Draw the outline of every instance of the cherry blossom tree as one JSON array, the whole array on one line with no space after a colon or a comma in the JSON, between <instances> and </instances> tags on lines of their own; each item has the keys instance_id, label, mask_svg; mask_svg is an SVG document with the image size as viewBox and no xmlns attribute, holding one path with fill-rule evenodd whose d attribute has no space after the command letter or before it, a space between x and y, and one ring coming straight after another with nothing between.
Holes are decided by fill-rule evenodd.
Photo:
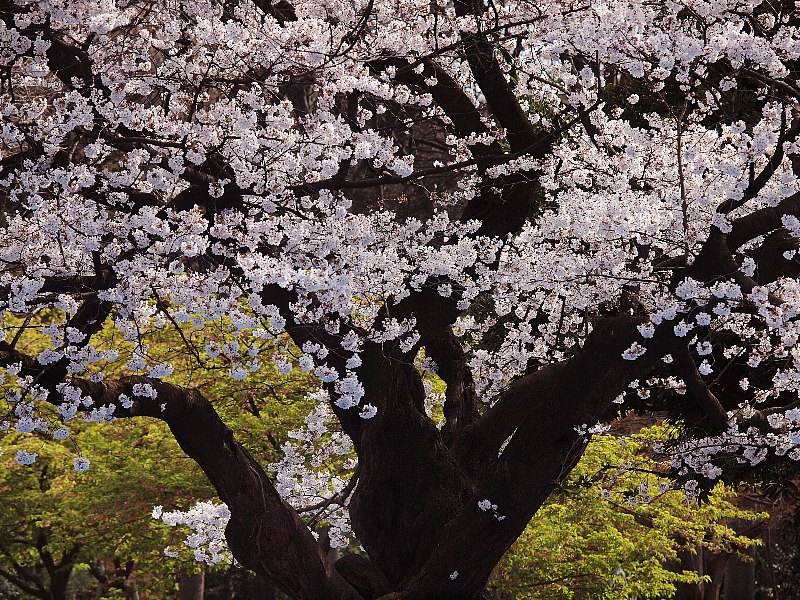
<instances>
[{"instance_id":1,"label":"cherry blossom tree","mask_svg":"<svg viewBox=\"0 0 800 600\"><path fill-rule=\"evenodd\" d=\"M296 598L478 598L493 568L544 501L575 465L597 425L629 407L667 408L684 416L688 434L669 450L690 497L730 468L800 458L798 281L800 41L795 3L743 0L494 2L425 0L0 0L0 248L7 428L65 439L72 418L96 421L145 416L165 420L184 451L201 466L226 506L208 508L206 533L224 529L228 550L240 564L271 579ZM147 337L166 326L180 332L185 356L243 385L264 361L314 374L321 388L310 396L317 406L272 476L245 450L201 392L174 384L175 363L152 360ZM302 517L309 496L364 548L332 563ZM350 482L314 469L352 448L358 459ZM30 352L18 340L32 326L49 338L47 349ZM93 335L113 328L115 345L94 345ZM442 395L425 386L434 372L447 386ZM36 461L34 447L16 456L22 466ZM77 456L75 469L90 469L90 460Z\"/></svg>"}]
</instances>

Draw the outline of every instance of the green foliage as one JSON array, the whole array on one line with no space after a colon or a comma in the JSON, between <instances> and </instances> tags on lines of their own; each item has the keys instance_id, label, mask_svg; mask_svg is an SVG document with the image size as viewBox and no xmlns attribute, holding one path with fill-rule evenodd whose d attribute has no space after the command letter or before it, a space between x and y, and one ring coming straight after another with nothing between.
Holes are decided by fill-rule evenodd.
<instances>
[{"instance_id":1,"label":"green foliage","mask_svg":"<svg viewBox=\"0 0 800 600\"><path fill-rule=\"evenodd\" d=\"M43 541L42 549L58 558L75 546L79 547L75 565L85 572L99 559L114 558L133 562L137 572L150 574L149 587L156 587L163 593L177 567L164 561L162 551L169 542L169 531L152 520L150 514L154 503L159 502L182 506L197 499L213 496L213 491L197 467L183 455L173 438L160 422L119 422L102 426L76 428L69 444L61 444L42 438L32 445L30 436L9 435L4 440L0 469L0 487L4 508L0 513L0 529L3 533L1 565L14 561L43 573L39 554L34 545L39 538ZM14 458L17 448L38 452L34 465L23 467L16 464ZM91 470L78 474L72 467L72 459L78 451L91 459Z\"/></svg>"},{"instance_id":2,"label":"green foliage","mask_svg":"<svg viewBox=\"0 0 800 600\"><path fill-rule=\"evenodd\" d=\"M44 549L57 556L79 544L78 569L73 578L87 585L89 568L99 559L133 560L140 590L161 598L172 595L177 572L198 567L190 562L163 558L163 547L179 545L181 534L150 518L152 506L160 503L167 510L184 509L201 500L214 499L214 493L197 466L184 455L163 423L152 419L123 420L91 427L78 418L69 422L71 437L59 443L44 434L21 436L8 432L1 441L0 486L5 511L0 512L0 536L3 540L0 567L13 560L41 571L41 558L35 547L37 536L44 535ZM660 465L643 453L653 442L666 437L665 429L652 427L623 444L612 436L596 436L574 473L539 512L496 571L492 586L517 598L670 598L677 584L701 581L697 573L670 571L665 565L676 560L679 552L704 547L713 552L734 552L755 542L736 533L735 524L760 519L760 515L737 509L730 489L719 485L705 505L687 504L681 491L658 491ZM277 460L290 431L299 427L311 406L304 394L315 384L309 376L282 376L271 363L263 364L256 375L241 383L228 377L224 352L212 358L202 349L193 347L192 330L167 321L163 329L143 335L138 343L147 346L150 360L175 364L174 383L199 388L252 453L265 463ZM105 377L126 374L126 364L136 349L136 343L119 344L119 333L109 326L92 339L96 346L122 348L119 359L106 366ZM45 345L39 329L48 323L47 314L30 319L17 344L33 355ZM39 454L35 464L21 468L13 459L18 448ZM434 397L443 395L445 385L437 376L424 375ZM78 474L72 467L72 458L82 455L91 461L90 471ZM233 339L225 324L215 324L219 346ZM442 418L440 402L430 407L435 420ZM323 466L341 472L347 457L341 457L341 463ZM239 344L258 341L239 338ZM600 497L604 489L611 499Z\"/></svg>"},{"instance_id":3,"label":"green foliage","mask_svg":"<svg viewBox=\"0 0 800 600\"><path fill-rule=\"evenodd\" d=\"M89 570L99 560L133 561L139 590L159 598L171 596L178 572L196 570L200 565L185 557L181 560L164 558L163 549L170 544L180 546L183 534L150 517L154 505L163 505L166 510L185 509L202 500L217 500L215 492L196 463L184 455L164 422L147 418L88 424L78 417L69 421L70 438L57 442L49 434L60 425L57 410L51 410L51 432L21 435L9 430L0 437L0 495L4 507L0 514L0 569L13 570L12 562L30 569L46 583L48 579L35 542L57 559L74 546L80 547L72 579L85 587L96 583ZM265 464L280 458L280 444L287 440L289 431L298 427L311 406L304 397L312 385L310 377L280 374L271 362L261 365L260 371L243 383L229 378L224 353L212 359L193 346L189 327L179 331L177 324L166 323L163 329L142 335L139 343L147 346L150 362L170 362L176 366L171 382L200 389L245 446ZM18 348L33 355L50 346L41 330L54 316L45 311L28 320L19 319L3 323L12 336L19 331ZM112 347L121 352L119 358L104 369L106 378L131 373L126 367L138 344L120 342L119 333L110 325L93 337L93 344L100 350ZM38 454L34 464L20 467L15 460L17 449ZM79 455L90 460L91 466L85 474L76 472L71 461ZM220 346L232 338L224 324L216 326ZM13 411L13 406L0 396L0 415ZM206 368L197 368L195 352L200 355Z\"/></svg>"},{"instance_id":4,"label":"green foliage","mask_svg":"<svg viewBox=\"0 0 800 600\"><path fill-rule=\"evenodd\" d=\"M697 573L668 568L669 564L677 564L678 552L696 552L701 546L712 552L736 552L755 544L756 540L737 533L735 526L763 519L766 515L740 509L734 504L735 492L721 484L715 488L708 502L701 505L687 502L682 490L666 489L667 481L657 475L663 466L647 455L646 449L667 435L663 427L653 427L626 439L605 435L595 437L579 464L561 488L536 514L530 524L495 571L492 586L517 598L605 599L610 600L671 598L678 583L696 583L702 580Z\"/></svg>"}]
</instances>

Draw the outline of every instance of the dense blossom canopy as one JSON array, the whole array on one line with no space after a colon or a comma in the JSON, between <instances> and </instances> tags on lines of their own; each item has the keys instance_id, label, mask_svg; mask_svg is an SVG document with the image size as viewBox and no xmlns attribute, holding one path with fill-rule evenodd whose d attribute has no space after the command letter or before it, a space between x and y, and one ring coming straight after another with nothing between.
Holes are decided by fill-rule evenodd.
<instances>
[{"instance_id":1,"label":"dense blossom canopy","mask_svg":"<svg viewBox=\"0 0 800 600\"><path fill-rule=\"evenodd\" d=\"M231 510L207 506L210 522L238 513L228 486L192 435L218 427L199 394L168 383L176 365L151 359L147 335L165 326L181 330L185 353L199 366L245 383L265 362L317 375L317 407L276 470L277 490L297 507L334 495L336 535L347 535L347 481L319 475L328 457L355 451L359 459L353 508L356 534L394 587L401 580L406 590L476 584L485 571L449 562L446 544L421 543L394 566L367 516L380 495L369 483L409 473L378 474L393 462L425 452L440 483L407 488L425 498L447 489L441 510L426 501L413 505L438 540L472 519L498 534L500 554L576 459L596 424L629 407L668 410L685 416L691 436L668 450L690 496L730 465L756 465L772 456L800 459L800 261L800 31L795 3L746 0L492 2L356 0L0 0L0 300L6 339L0 351L10 411L3 426L65 438L73 418L101 421L143 414L167 420L186 451L200 462ZM32 356L16 346L17 332L33 323L50 340L49 347ZM272 565L263 569L300 597L305 589ZM91 337L105 326L116 329L111 343L95 346ZM443 395L424 387L434 372L448 385ZM23 466L36 460L33 449L16 457ZM88 459L77 457L76 470L91 468Z\"/></svg>"}]
</instances>

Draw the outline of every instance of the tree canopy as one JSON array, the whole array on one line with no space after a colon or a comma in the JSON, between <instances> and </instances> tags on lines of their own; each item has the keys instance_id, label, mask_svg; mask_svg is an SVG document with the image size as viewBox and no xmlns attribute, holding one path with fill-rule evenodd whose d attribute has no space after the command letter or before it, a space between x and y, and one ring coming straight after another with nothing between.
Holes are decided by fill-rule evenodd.
<instances>
[{"instance_id":1,"label":"tree canopy","mask_svg":"<svg viewBox=\"0 0 800 600\"><path fill-rule=\"evenodd\" d=\"M719 478L787 467L800 458L800 288L797 252L800 233L800 30L794 1L724 0L553 2L458 0L0 0L0 307L5 338L0 347L7 412L2 425L24 435L66 438L74 419L96 422L145 416L165 421L183 451L197 462L225 504L227 546L238 563L270 579L296 599L478 599L495 565L580 458L590 437L623 411L661 411L682 423L683 438L658 447L689 498L703 497ZM191 385L197 369L245 390L265 364L317 378L305 425L272 474L249 452L206 391ZM352 531L363 549L334 561L300 515L314 505L329 512L332 531ZM152 346L166 328L177 338L167 355ZM33 445L14 454L22 467L38 460ZM44 348L24 343L31 328L46 338ZM73 456L76 472L90 470L89 459ZM445 388L430 385L434 372Z\"/></svg>"}]
</instances>

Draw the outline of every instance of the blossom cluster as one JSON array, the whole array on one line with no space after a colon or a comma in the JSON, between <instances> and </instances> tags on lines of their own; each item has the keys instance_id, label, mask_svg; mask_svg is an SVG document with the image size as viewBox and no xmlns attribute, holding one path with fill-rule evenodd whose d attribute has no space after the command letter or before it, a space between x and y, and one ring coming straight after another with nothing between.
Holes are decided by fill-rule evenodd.
<instances>
[{"instance_id":1,"label":"blossom cluster","mask_svg":"<svg viewBox=\"0 0 800 600\"><path fill-rule=\"evenodd\" d=\"M637 313L639 334L618 355L622 364L653 360L669 370L671 357L654 356L653 338L665 330L692 351L700 379L711 387L731 363L753 370L775 366L771 381L744 376L737 382L745 397L723 436L686 442L679 465L710 478L719 477L715 447L755 465L769 452L799 460L796 414L784 411L772 414L765 428L738 428L753 412L800 393L800 284L795 280L800 216L784 203L800 192L800 178L791 163L800 152L795 128L798 83L790 65L800 57L800 33L788 14L771 12L758 0L598 1L579 7L566 0L540 5L514 0L467 17L442 0L292 2L293 19L269 17L255 4L204 0L155 0L142 20L140 3L85 0L13 1L19 11L0 23L0 69L11 79L0 87L0 239L0 336L14 339L26 318L40 319L45 345L34 357L38 368L55 368L97 384L121 369L151 379L169 379L177 367L151 353L147 337L167 327L179 331L193 360L244 384L270 360L281 373L312 373L322 385L314 409L273 467L279 492L300 509L342 492L347 482L325 465L350 453L349 441L336 428L331 406L378 424L382 407L368 395L360 374L365 348L391 347L432 374L417 318L398 310L410 297L429 292L452 302L459 315L454 325L483 406L492 406L515 379L535 369L578 355L597 324L610 314ZM161 402L154 386L146 382L102 405L71 382L47 390L14 360L0 369L15 430L69 436L63 423L77 417L103 423L143 402ZM531 131L556 131L566 122L575 124L547 147L507 153L510 138L464 55L463 36L480 33L490 39ZM760 257L770 230L738 241L724 272L700 280L689 275L713 235L736 239L748 215L774 210L790 243L775 258L783 273L769 278L773 263ZM529 182L535 198L523 225L503 235L490 235L480 216L515 180ZM179 521L205 533L191 541L203 561L218 561L224 510L210 505ZM673 373L633 382L619 402L686 393L687 383ZM86 299L109 307L113 341L102 348L76 322ZM82 71L56 67L47 52L54 40L74 40ZM479 117L472 132L442 100L453 85ZM334 545L348 543L344 500L325 515ZM436 158L425 157L413 134L425 125L436 131ZM752 99L752 114L729 115L732 91ZM286 335L312 329L320 334L292 347ZM444 398L427 389L426 408L432 418ZM415 193L424 195L423 209L413 210ZM36 454L23 453L16 462L30 465ZM86 470L89 459L75 458L75 469ZM41 407L59 401L58 416Z\"/></svg>"}]
</instances>

